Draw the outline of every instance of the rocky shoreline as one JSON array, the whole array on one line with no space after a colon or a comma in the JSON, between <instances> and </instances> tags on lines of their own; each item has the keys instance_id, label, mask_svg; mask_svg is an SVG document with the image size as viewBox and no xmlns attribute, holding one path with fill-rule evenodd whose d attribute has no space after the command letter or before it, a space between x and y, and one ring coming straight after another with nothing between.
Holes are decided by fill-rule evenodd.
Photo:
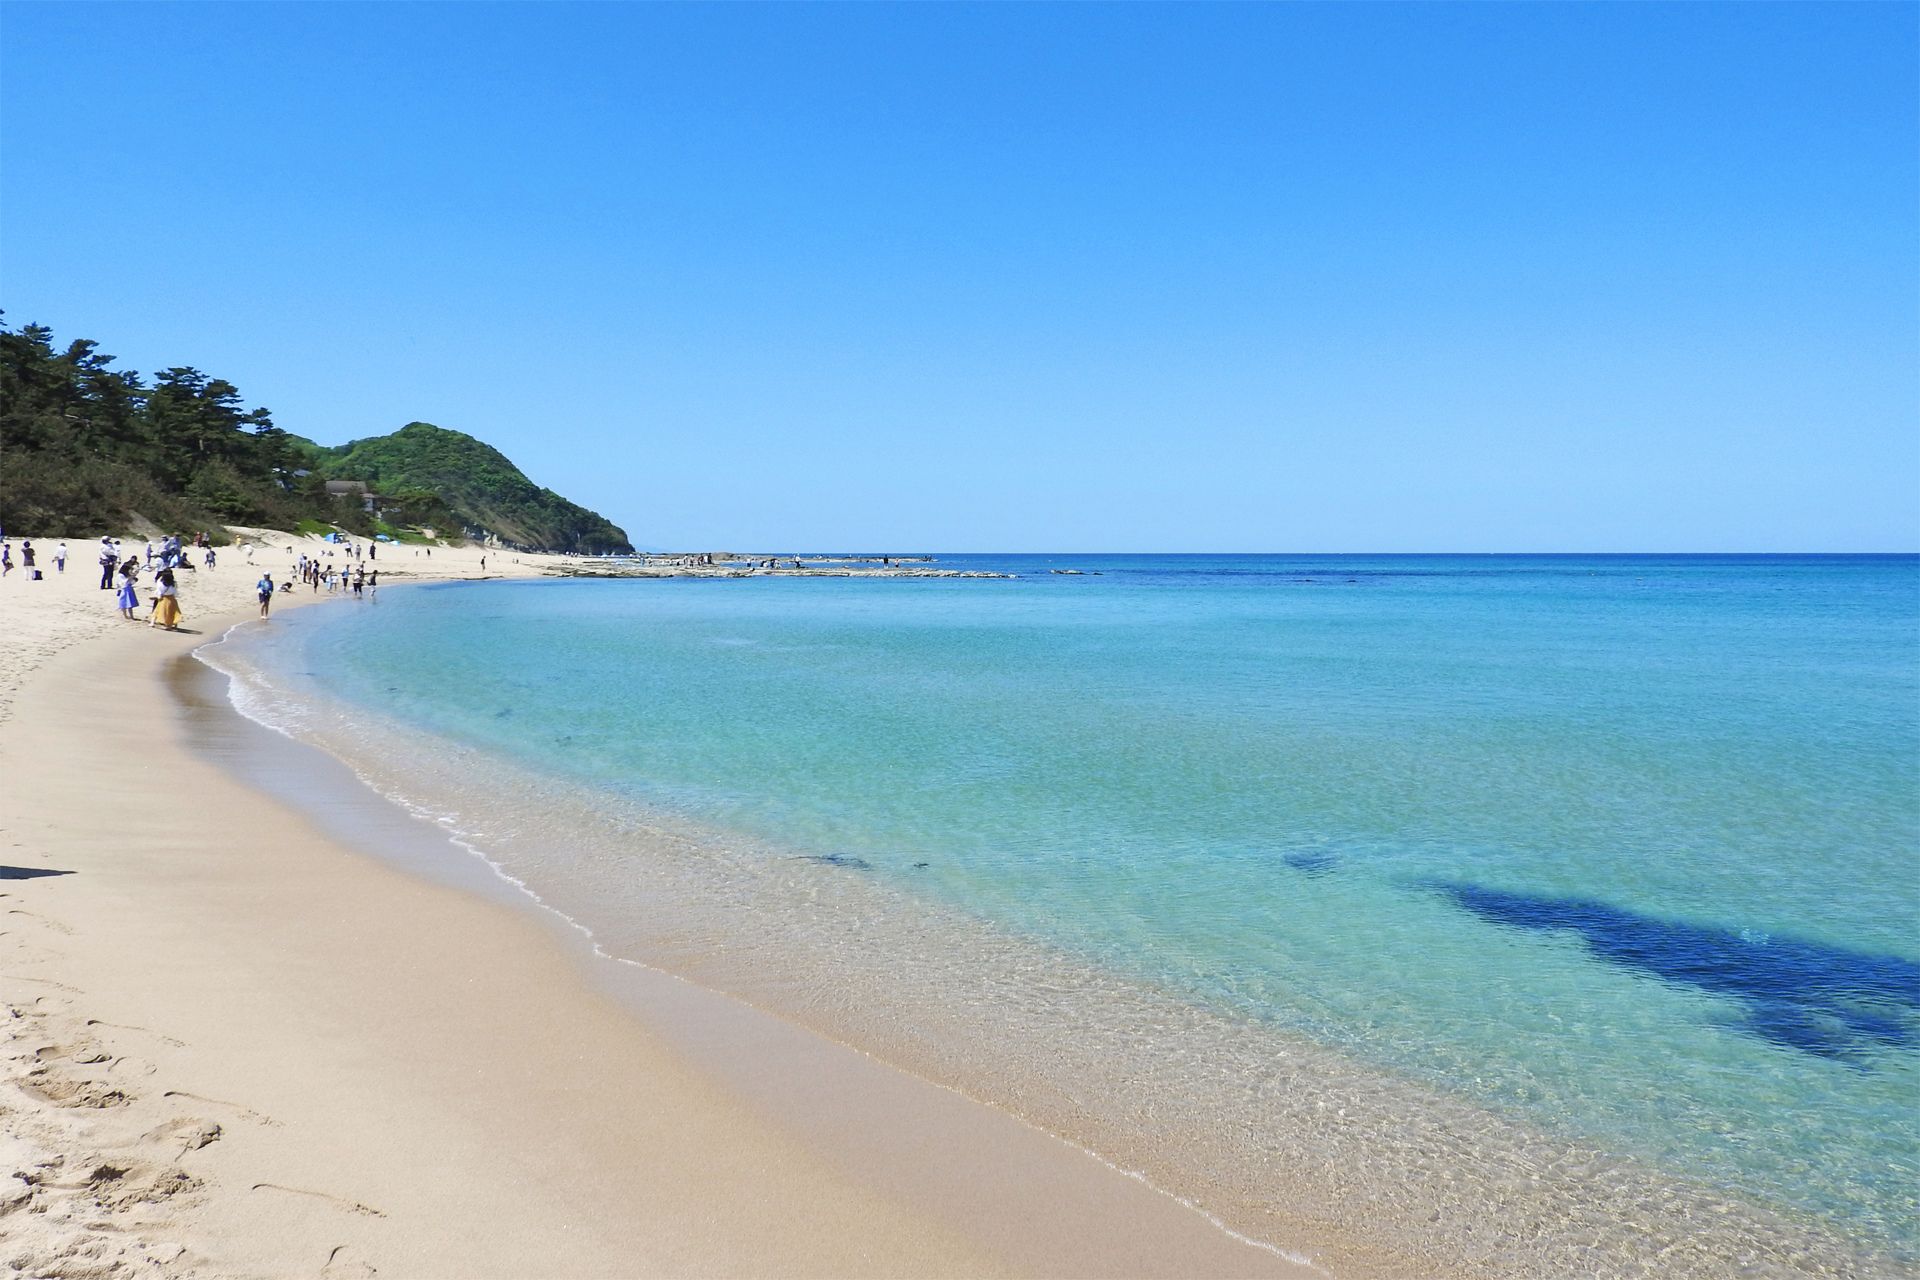
<instances>
[{"instance_id":1,"label":"rocky shoreline","mask_svg":"<svg viewBox=\"0 0 1920 1280\"><path fill-rule=\"evenodd\" d=\"M726 578L771 577L979 578L1008 579L1018 574L936 568L932 557L827 557L748 555L725 553L705 553L682 555L647 555L624 559L585 559L547 566L547 576L587 578L721 577Z\"/></svg>"}]
</instances>

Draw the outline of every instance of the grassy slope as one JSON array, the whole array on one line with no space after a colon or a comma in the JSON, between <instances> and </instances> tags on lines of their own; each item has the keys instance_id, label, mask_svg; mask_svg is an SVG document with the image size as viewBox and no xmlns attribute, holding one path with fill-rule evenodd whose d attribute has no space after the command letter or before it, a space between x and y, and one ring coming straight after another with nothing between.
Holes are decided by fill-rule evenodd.
<instances>
[{"instance_id":1,"label":"grassy slope","mask_svg":"<svg viewBox=\"0 0 1920 1280\"><path fill-rule=\"evenodd\" d=\"M601 516L534 484L498 450L462 433L415 421L390 435L359 440L330 449L317 449L321 466L330 477L368 481L385 491L428 489L437 493L450 512L471 530L483 531L507 543L532 549L597 553L631 551L625 532Z\"/></svg>"}]
</instances>

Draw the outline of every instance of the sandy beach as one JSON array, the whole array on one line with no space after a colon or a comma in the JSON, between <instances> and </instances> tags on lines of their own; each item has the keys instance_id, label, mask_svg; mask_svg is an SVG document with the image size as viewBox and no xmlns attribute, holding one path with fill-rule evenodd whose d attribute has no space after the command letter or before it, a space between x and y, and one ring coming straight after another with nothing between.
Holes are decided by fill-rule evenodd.
<instances>
[{"instance_id":1,"label":"sandy beach","mask_svg":"<svg viewBox=\"0 0 1920 1280\"><path fill-rule=\"evenodd\" d=\"M30 583L17 572L0 585L9 638L0 675L0 768L6 772L0 986L9 1006L0 1265L31 1276L1306 1275L1318 1272L1228 1234L1197 1212L1028 1125L739 1004L653 972L628 975L624 994L562 930L501 898L405 871L349 845L182 744L183 708L165 680L179 658L253 613L254 569L231 547L216 570L183 575L184 632L170 633L119 620L90 563ZM435 547L431 576L538 575L552 558ZM384 582L429 575L424 559L394 550L382 564ZM684 1050L690 1025L737 1069L717 1073ZM304 541L270 534L256 561L282 569ZM682 1021L678 1040L641 1015L648 1005ZM301 588L281 608L327 598Z\"/></svg>"}]
</instances>

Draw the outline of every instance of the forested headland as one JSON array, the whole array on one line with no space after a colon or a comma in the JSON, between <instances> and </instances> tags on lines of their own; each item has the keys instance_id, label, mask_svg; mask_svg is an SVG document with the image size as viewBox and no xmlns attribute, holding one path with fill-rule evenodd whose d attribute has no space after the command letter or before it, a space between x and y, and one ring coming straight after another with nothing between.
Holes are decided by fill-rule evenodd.
<instances>
[{"instance_id":1,"label":"forested headland","mask_svg":"<svg viewBox=\"0 0 1920 1280\"><path fill-rule=\"evenodd\" d=\"M381 534L406 540L426 536L489 539L524 549L599 554L632 551L625 533L604 518L534 484L500 452L469 436L416 421L394 433L329 448L279 428L265 407L247 408L236 386L185 365L158 371L149 383L139 373L112 368L115 359L84 338L59 348L47 327L0 328L0 529L30 537L83 537L154 530L224 538L224 525L315 531L329 526L365 537ZM329 494L328 481L359 481L366 490Z\"/></svg>"}]
</instances>

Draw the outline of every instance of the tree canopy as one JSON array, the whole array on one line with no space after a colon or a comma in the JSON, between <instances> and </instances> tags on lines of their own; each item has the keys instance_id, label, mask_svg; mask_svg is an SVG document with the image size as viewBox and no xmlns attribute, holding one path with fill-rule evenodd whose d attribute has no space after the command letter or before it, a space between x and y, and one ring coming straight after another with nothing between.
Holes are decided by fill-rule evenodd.
<instances>
[{"instance_id":1,"label":"tree canopy","mask_svg":"<svg viewBox=\"0 0 1920 1280\"><path fill-rule=\"evenodd\" d=\"M278 428L266 407L248 408L235 385L185 365L158 371L149 385L137 372L117 370L91 339L57 347L50 328L28 324L16 330L0 326L0 527L30 536L83 537L153 525L173 532L217 534L227 524L289 529L317 520L366 536L383 528L429 527L442 536L489 538L526 549L595 552L631 551L625 533L602 517L534 484L497 450L461 433L415 422L392 434L329 449ZM328 478L367 482L375 507L327 495Z\"/></svg>"},{"instance_id":2,"label":"tree canopy","mask_svg":"<svg viewBox=\"0 0 1920 1280\"><path fill-rule=\"evenodd\" d=\"M382 493L434 493L468 531L481 531L509 545L595 554L632 551L625 533L603 517L533 483L501 452L470 436L422 422L414 422L389 435L354 441L327 452L323 463L331 477L364 480Z\"/></svg>"}]
</instances>

